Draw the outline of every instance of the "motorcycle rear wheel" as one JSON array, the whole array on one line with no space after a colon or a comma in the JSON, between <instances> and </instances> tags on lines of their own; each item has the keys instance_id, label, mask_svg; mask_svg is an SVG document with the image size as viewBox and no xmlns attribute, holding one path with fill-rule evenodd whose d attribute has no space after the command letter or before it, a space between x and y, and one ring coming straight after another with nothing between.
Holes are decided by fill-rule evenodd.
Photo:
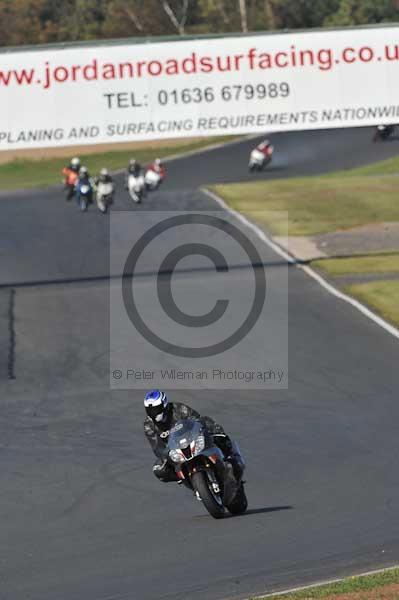
<instances>
[{"instance_id":1,"label":"motorcycle rear wheel","mask_svg":"<svg viewBox=\"0 0 399 600\"><path fill-rule=\"evenodd\" d=\"M213 518L218 519L223 518L224 514L224 507L221 503L216 500L214 493L210 489L208 480L205 473L201 471L192 474L191 481L193 489L198 492L205 507L209 513Z\"/></svg>"}]
</instances>

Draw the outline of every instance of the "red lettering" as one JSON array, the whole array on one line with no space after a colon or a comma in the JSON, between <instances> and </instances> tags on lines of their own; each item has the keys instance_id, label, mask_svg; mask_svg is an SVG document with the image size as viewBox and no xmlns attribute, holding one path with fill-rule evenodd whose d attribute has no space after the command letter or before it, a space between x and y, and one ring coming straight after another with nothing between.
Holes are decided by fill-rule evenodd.
<instances>
[{"instance_id":1,"label":"red lettering","mask_svg":"<svg viewBox=\"0 0 399 600\"><path fill-rule=\"evenodd\" d=\"M275 56L275 63L278 67L283 68L287 67L288 65L288 57L286 52L278 52ZM280 57L284 59L286 59L282 62L281 62Z\"/></svg>"},{"instance_id":2,"label":"red lettering","mask_svg":"<svg viewBox=\"0 0 399 600\"><path fill-rule=\"evenodd\" d=\"M356 58L353 56L355 52L354 48L353 48L350 47L343 50L342 57L345 63L349 63L350 64L354 62L355 62ZM352 56L350 57L348 57L349 52Z\"/></svg>"}]
</instances>

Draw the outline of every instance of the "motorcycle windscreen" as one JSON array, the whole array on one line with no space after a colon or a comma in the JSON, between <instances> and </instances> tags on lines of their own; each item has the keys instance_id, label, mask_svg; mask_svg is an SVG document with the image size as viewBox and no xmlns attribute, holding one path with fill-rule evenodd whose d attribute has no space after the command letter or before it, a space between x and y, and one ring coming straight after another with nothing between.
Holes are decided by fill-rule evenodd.
<instances>
[{"instance_id":1,"label":"motorcycle windscreen","mask_svg":"<svg viewBox=\"0 0 399 600\"><path fill-rule=\"evenodd\" d=\"M169 450L181 449L188 446L202 434L202 427L200 422L192 419L179 420L174 427L170 430L168 442L168 446Z\"/></svg>"}]
</instances>

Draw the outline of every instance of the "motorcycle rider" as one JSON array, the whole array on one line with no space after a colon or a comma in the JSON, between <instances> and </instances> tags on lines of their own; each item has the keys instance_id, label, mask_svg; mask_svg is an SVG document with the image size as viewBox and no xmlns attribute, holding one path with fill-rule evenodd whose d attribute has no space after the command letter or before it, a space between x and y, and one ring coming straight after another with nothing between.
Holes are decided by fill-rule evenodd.
<instances>
[{"instance_id":1,"label":"motorcycle rider","mask_svg":"<svg viewBox=\"0 0 399 600\"><path fill-rule=\"evenodd\" d=\"M374 136L374 141L378 140L384 140L388 138L394 133L396 126L393 124L387 124L385 125L378 125L376 128Z\"/></svg>"},{"instance_id":2,"label":"motorcycle rider","mask_svg":"<svg viewBox=\"0 0 399 600\"><path fill-rule=\"evenodd\" d=\"M91 191L88 195L89 202L93 201L92 200L92 196L93 188L92 184L87 167L81 166L79 171L79 175L76 184L76 190L77 192L76 197L78 205L80 205L80 194L81 196L80 190L81 186L85 185L89 186Z\"/></svg>"},{"instance_id":3,"label":"motorcycle rider","mask_svg":"<svg viewBox=\"0 0 399 600\"><path fill-rule=\"evenodd\" d=\"M112 191L110 196L113 196L114 190L115 188L114 181L107 168L102 168L100 171L99 176L94 179L94 184L97 189L100 183L101 184L112 184ZM97 205L101 211L101 193L100 196L97 190ZM113 197L110 197L109 202L112 203L113 201Z\"/></svg>"},{"instance_id":4,"label":"motorcycle rider","mask_svg":"<svg viewBox=\"0 0 399 600\"><path fill-rule=\"evenodd\" d=\"M269 140L267 139L266 139L257 146L256 149L257 150L263 154L265 159L269 158L273 150L273 148Z\"/></svg>"},{"instance_id":5,"label":"motorcycle rider","mask_svg":"<svg viewBox=\"0 0 399 600\"><path fill-rule=\"evenodd\" d=\"M89 174L88 170L86 166L81 166L79 170L79 176L78 181L87 183L91 185L90 177Z\"/></svg>"},{"instance_id":6,"label":"motorcycle rider","mask_svg":"<svg viewBox=\"0 0 399 600\"><path fill-rule=\"evenodd\" d=\"M70 189L70 193L68 195L68 200L72 197L75 185L77 181L79 174L80 166L80 159L76 157L71 159L70 164L63 168L62 173L64 177L64 182L65 188Z\"/></svg>"},{"instance_id":7,"label":"motorcycle rider","mask_svg":"<svg viewBox=\"0 0 399 600\"><path fill-rule=\"evenodd\" d=\"M142 169L141 165L136 159L132 158L129 162L126 172L125 177L125 188L128 189L128 180L130 175L132 175L137 178L142 173Z\"/></svg>"},{"instance_id":8,"label":"motorcycle rider","mask_svg":"<svg viewBox=\"0 0 399 600\"><path fill-rule=\"evenodd\" d=\"M94 182L96 186L100 183L110 183L114 184L113 178L112 177L109 172L107 168L102 168L100 171L99 176L95 178Z\"/></svg>"},{"instance_id":9,"label":"motorcycle rider","mask_svg":"<svg viewBox=\"0 0 399 600\"><path fill-rule=\"evenodd\" d=\"M64 167L64 168L62 172L66 177L71 173L73 173L78 176L81 165L80 160L78 157L73 157L75 158L72 158L68 166Z\"/></svg>"},{"instance_id":10,"label":"motorcycle rider","mask_svg":"<svg viewBox=\"0 0 399 600\"><path fill-rule=\"evenodd\" d=\"M213 436L215 443L222 451L226 460L232 464L234 474L237 479L241 478L245 465L242 457L237 446L225 432L223 428L209 417L202 417L198 412L187 405L177 402L169 402L165 393L159 390L152 390L146 394L144 401L145 410L147 415L144 421L144 433L157 459L153 466L153 473L160 480L164 482L179 481L173 465L169 462L167 444L170 430L180 419L200 419L207 429Z\"/></svg>"},{"instance_id":11,"label":"motorcycle rider","mask_svg":"<svg viewBox=\"0 0 399 600\"><path fill-rule=\"evenodd\" d=\"M160 178L161 183L162 182L166 175L166 170L161 160L162 159L156 158L153 163L152 163L148 166L148 170L151 170L158 174Z\"/></svg>"}]
</instances>

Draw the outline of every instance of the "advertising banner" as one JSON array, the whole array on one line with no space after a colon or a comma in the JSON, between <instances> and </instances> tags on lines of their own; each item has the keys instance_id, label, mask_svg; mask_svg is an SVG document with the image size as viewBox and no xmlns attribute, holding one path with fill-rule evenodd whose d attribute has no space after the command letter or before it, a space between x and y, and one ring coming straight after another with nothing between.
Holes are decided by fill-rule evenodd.
<instances>
[{"instance_id":1,"label":"advertising banner","mask_svg":"<svg viewBox=\"0 0 399 600\"><path fill-rule=\"evenodd\" d=\"M206 136L397 123L399 115L399 27L383 27L299 32L152 42L54 47L0 53L0 150L121 142L179 137Z\"/></svg>"}]
</instances>

